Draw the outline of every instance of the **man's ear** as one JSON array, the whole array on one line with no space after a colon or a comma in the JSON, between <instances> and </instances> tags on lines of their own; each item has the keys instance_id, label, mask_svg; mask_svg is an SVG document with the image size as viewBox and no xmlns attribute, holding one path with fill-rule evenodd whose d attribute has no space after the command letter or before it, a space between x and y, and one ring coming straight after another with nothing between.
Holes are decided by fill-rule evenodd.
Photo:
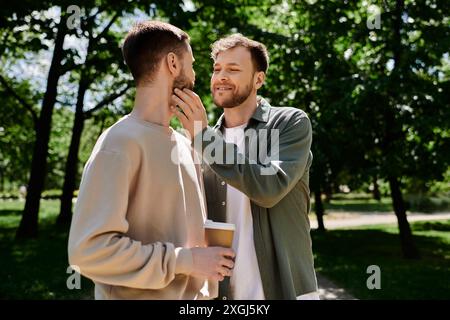
<instances>
[{"instance_id":1,"label":"man's ear","mask_svg":"<svg viewBox=\"0 0 450 320\"><path fill-rule=\"evenodd\" d=\"M264 83L265 79L265 73L262 71L258 72L257 71L255 78L255 87L257 90L261 88Z\"/></svg>"},{"instance_id":2,"label":"man's ear","mask_svg":"<svg viewBox=\"0 0 450 320\"><path fill-rule=\"evenodd\" d=\"M176 54L172 52L169 52L166 56L166 61L168 69L171 75L175 77L179 75L181 68L180 62Z\"/></svg>"}]
</instances>

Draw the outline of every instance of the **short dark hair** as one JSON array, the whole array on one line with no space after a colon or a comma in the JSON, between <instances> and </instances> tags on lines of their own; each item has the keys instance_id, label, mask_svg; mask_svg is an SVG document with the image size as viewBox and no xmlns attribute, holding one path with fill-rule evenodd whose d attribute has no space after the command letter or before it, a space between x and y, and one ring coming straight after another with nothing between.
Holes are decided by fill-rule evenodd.
<instances>
[{"instance_id":1,"label":"short dark hair","mask_svg":"<svg viewBox=\"0 0 450 320\"><path fill-rule=\"evenodd\" d=\"M253 64L256 71L262 71L266 73L268 69L269 63L269 55L267 49L265 45L261 43L243 36L242 34L236 33L220 39L212 44L211 56L213 60L216 60L218 54L224 51L240 46L247 48L251 52L252 60Z\"/></svg>"},{"instance_id":2,"label":"short dark hair","mask_svg":"<svg viewBox=\"0 0 450 320\"><path fill-rule=\"evenodd\" d=\"M158 21L146 21L135 24L126 37L122 49L123 56L126 64L129 68L137 86L143 82L151 82L162 58L170 52L173 52L181 57L186 52L189 41L189 37L187 33L176 27L170 24Z\"/></svg>"}]
</instances>

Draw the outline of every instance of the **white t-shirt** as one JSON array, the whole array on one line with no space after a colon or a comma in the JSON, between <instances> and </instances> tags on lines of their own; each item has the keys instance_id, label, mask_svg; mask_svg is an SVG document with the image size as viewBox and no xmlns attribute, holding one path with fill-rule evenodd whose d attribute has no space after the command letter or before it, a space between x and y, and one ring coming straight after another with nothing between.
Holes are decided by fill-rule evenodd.
<instances>
[{"instance_id":1,"label":"white t-shirt","mask_svg":"<svg viewBox=\"0 0 450 320\"><path fill-rule=\"evenodd\" d=\"M237 300L265 300L253 239L253 225L250 202L249 198L243 193L231 186L227 184L227 208L226 210L227 222L235 224L236 228L232 248L236 251L235 264L230 280L231 298ZM224 128L224 138L226 142L236 144L240 152L244 154L244 130L246 124L241 126L230 128Z\"/></svg>"}]
</instances>

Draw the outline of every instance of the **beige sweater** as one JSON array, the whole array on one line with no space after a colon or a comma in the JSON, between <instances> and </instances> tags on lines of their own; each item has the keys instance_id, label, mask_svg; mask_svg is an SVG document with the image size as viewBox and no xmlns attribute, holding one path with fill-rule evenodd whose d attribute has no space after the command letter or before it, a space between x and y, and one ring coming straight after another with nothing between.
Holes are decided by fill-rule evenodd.
<instances>
[{"instance_id":1,"label":"beige sweater","mask_svg":"<svg viewBox=\"0 0 450 320\"><path fill-rule=\"evenodd\" d=\"M201 185L200 167L194 164L189 140L172 129L140 120L131 115L127 115L103 133L97 142L84 170L70 230L68 250L70 264L78 266L81 273L95 282L95 299L209 299L217 296L217 283L189 276L193 267L193 258L189 248L204 245L204 232L203 225L206 215L204 196Z\"/></svg>"}]
</instances>

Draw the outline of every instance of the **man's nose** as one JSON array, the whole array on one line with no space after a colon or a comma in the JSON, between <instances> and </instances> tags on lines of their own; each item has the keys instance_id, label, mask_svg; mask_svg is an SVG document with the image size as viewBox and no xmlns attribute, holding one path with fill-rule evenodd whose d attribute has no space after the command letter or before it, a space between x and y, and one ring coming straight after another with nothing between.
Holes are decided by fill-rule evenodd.
<instances>
[{"instance_id":1,"label":"man's nose","mask_svg":"<svg viewBox=\"0 0 450 320\"><path fill-rule=\"evenodd\" d=\"M219 80L223 82L223 81L227 81L229 79L228 77L228 73L225 71L220 71L219 75L217 76L219 76Z\"/></svg>"}]
</instances>

